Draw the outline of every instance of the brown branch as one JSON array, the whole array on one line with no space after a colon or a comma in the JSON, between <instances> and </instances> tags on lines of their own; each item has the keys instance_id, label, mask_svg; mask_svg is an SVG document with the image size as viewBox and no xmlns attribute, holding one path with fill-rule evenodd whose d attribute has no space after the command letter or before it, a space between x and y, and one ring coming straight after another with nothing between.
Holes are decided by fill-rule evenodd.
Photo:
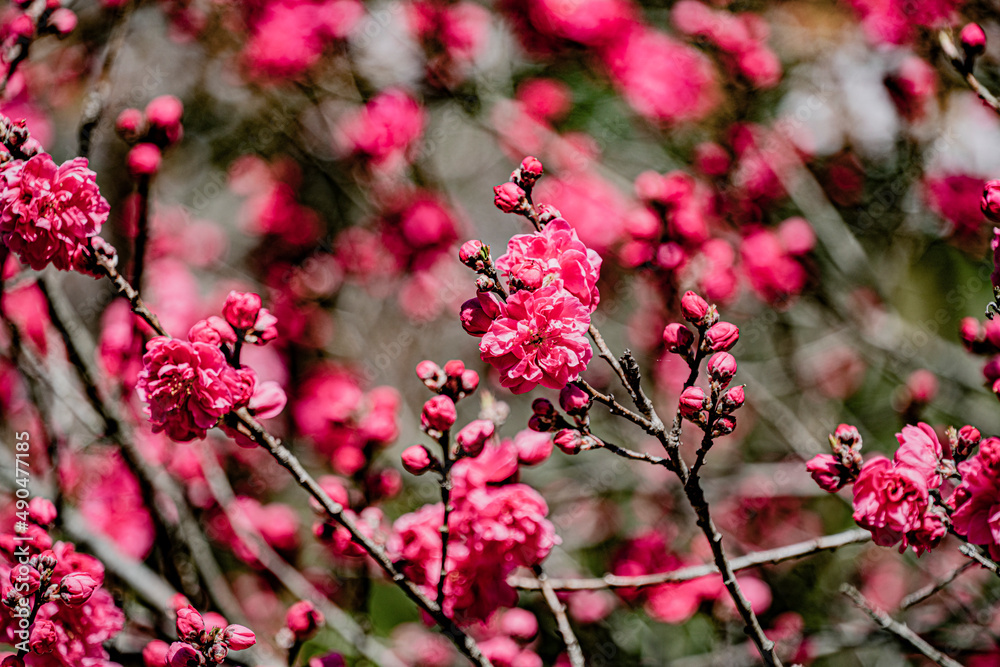
<instances>
[{"instance_id":1,"label":"brown branch","mask_svg":"<svg viewBox=\"0 0 1000 667\"><path fill-rule=\"evenodd\" d=\"M554 590L561 591L596 590L612 588L639 588L668 583L678 583L720 573L718 568L713 562L665 572L634 576L620 576L608 573L599 578L579 579L549 579L549 584ZM730 560L731 567L735 571L776 564L813 555L820 552L869 541L872 537L866 529L852 529L836 534L817 538L769 550L752 553ZM510 577L507 582L513 587L525 590L539 590L542 586L536 577Z\"/></svg>"},{"instance_id":2,"label":"brown branch","mask_svg":"<svg viewBox=\"0 0 1000 667\"><path fill-rule=\"evenodd\" d=\"M910 645L934 663L946 667L962 667L959 663L936 649L920 637L905 624L897 621L883 611L875 607L855 588L848 584L842 584L841 593L848 597L858 608L867 613L870 618L885 630L891 633L904 642Z\"/></svg>"},{"instance_id":3,"label":"brown branch","mask_svg":"<svg viewBox=\"0 0 1000 667\"><path fill-rule=\"evenodd\" d=\"M963 544L959 546L959 550L962 554L978 563L1000 577L1000 565L991 559L982 554L978 547L970 544Z\"/></svg>"},{"instance_id":4,"label":"brown branch","mask_svg":"<svg viewBox=\"0 0 1000 667\"><path fill-rule=\"evenodd\" d=\"M900 610L906 610L926 600L945 588L967 570L977 563L971 560L954 569L944 577L937 581L926 586L903 598L899 606Z\"/></svg>"},{"instance_id":5,"label":"brown branch","mask_svg":"<svg viewBox=\"0 0 1000 667\"><path fill-rule=\"evenodd\" d=\"M546 603L556 618L557 626L565 644L569 658L572 667L585 667L586 662L581 648L566 614L566 609L557 596L541 566L536 565L533 569Z\"/></svg>"}]
</instances>

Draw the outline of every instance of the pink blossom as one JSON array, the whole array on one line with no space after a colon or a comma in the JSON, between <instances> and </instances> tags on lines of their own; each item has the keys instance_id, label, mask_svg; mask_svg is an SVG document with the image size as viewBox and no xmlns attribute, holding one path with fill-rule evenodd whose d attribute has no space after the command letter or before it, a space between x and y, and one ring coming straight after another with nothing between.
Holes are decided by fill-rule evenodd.
<instances>
[{"instance_id":1,"label":"pink blossom","mask_svg":"<svg viewBox=\"0 0 1000 667\"><path fill-rule=\"evenodd\" d=\"M41 153L24 162L16 161L8 164L0 173L3 189L0 199L0 241L30 267L39 271L51 262L58 270L75 269L77 255L89 255L89 239L97 235L108 217L109 205L99 192L94 172L90 170L86 159L76 158L57 166L49 155Z\"/></svg>"},{"instance_id":2,"label":"pink blossom","mask_svg":"<svg viewBox=\"0 0 1000 667\"><path fill-rule=\"evenodd\" d=\"M568 112L572 105L572 94L568 87L563 83L555 79L530 79L521 83L517 90L516 97L520 102L524 111L538 120L543 122L561 119Z\"/></svg>"},{"instance_id":3,"label":"pink blossom","mask_svg":"<svg viewBox=\"0 0 1000 667\"><path fill-rule=\"evenodd\" d=\"M580 240L576 232L565 220L560 218L548 223L541 232L514 236L509 240L507 252L496 260L496 267L506 275L511 288L534 290L553 283L561 284L565 290L577 297L583 305L593 311L599 302L598 282L602 260L596 252L587 248Z\"/></svg>"},{"instance_id":4,"label":"pink blossom","mask_svg":"<svg viewBox=\"0 0 1000 667\"><path fill-rule=\"evenodd\" d=\"M932 210L949 223L948 235L956 237L960 240L976 238L982 230L984 221L980 205L986 179L964 174L944 174L927 177L924 182L926 201Z\"/></svg>"},{"instance_id":5,"label":"pink blossom","mask_svg":"<svg viewBox=\"0 0 1000 667\"><path fill-rule=\"evenodd\" d=\"M902 463L893 462L882 456L876 456L865 463L854 486L854 518L857 523L871 532L875 542L881 546L891 546L903 539L903 547L907 546L906 533L919 530L924 526L924 515L928 506L928 491L924 474Z\"/></svg>"},{"instance_id":6,"label":"pink blossom","mask_svg":"<svg viewBox=\"0 0 1000 667\"><path fill-rule=\"evenodd\" d=\"M932 427L925 423L921 423L917 426L908 425L903 427L902 432L896 435L900 445L894 456L895 462L899 465L904 465L921 475L925 486L929 489L937 488L942 482L942 478L938 470L939 463L943 455L942 448L937 436Z\"/></svg>"},{"instance_id":7,"label":"pink blossom","mask_svg":"<svg viewBox=\"0 0 1000 667\"><path fill-rule=\"evenodd\" d=\"M971 543L986 546L993 558L1000 558L1000 515L997 510L1000 503L1000 458L996 455L998 449L992 439L983 441L979 453L974 457L959 464L958 468L962 478L962 483L955 491L949 501L955 508L951 515L953 528L957 533L966 537Z\"/></svg>"},{"instance_id":8,"label":"pink blossom","mask_svg":"<svg viewBox=\"0 0 1000 667\"><path fill-rule=\"evenodd\" d=\"M370 162L374 167L391 171L412 161L426 122L425 113L414 98L401 89L391 89L381 93L370 101L365 107L345 117L338 127L337 142L345 152L359 156Z\"/></svg>"},{"instance_id":9,"label":"pink blossom","mask_svg":"<svg viewBox=\"0 0 1000 667\"><path fill-rule=\"evenodd\" d=\"M203 343L192 343L158 336L150 341L143 359L144 369L140 374L137 388L140 398L148 403L147 409L154 432L165 431L173 440L186 441L204 437L209 428L234 407L234 390L238 391L241 383L236 371L228 365L220 349Z\"/></svg>"},{"instance_id":10,"label":"pink blossom","mask_svg":"<svg viewBox=\"0 0 1000 667\"><path fill-rule=\"evenodd\" d=\"M590 324L589 310L574 296L557 285L550 285L532 292L524 290L514 294L502 306L501 315L495 319L480 343L481 357L500 371L500 383L515 393L524 393L540 385L555 389L560 389L579 376L592 358L593 352L586 335Z\"/></svg>"}]
</instances>

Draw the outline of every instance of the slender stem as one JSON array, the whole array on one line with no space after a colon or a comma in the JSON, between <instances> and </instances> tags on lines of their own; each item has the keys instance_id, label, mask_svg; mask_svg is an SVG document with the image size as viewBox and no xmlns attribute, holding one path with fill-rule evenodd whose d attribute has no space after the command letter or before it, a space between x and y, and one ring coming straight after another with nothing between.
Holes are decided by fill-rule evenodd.
<instances>
[{"instance_id":1,"label":"slender stem","mask_svg":"<svg viewBox=\"0 0 1000 667\"><path fill-rule=\"evenodd\" d=\"M959 53L947 30L940 30L939 35L939 41L943 50L953 66L964 79L969 87L977 94L984 103L1000 115L1000 102L974 75L971 68L967 66L965 60Z\"/></svg>"},{"instance_id":2,"label":"slender stem","mask_svg":"<svg viewBox=\"0 0 1000 667\"><path fill-rule=\"evenodd\" d=\"M969 544L963 544L959 546L959 550L962 554L978 563L1000 577L1000 565L991 559L982 554L980 550L976 546Z\"/></svg>"},{"instance_id":3,"label":"slender stem","mask_svg":"<svg viewBox=\"0 0 1000 667\"><path fill-rule=\"evenodd\" d=\"M646 453L634 451L611 443L598 438L604 448L621 457L636 460L641 460L656 465L661 465L666 467L668 463L667 459Z\"/></svg>"},{"instance_id":4,"label":"slender stem","mask_svg":"<svg viewBox=\"0 0 1000 667\"><path fill-rule=\"evenodd\" d=\"M451 512L451 493L452 487L451 470L454 460L450 443L449 434L446 430L439 440L443 453L443 469L441 473L441 494L443 506L443 520L440 528L441 542L441 562L437 588L437 597L436 601L439 608L444 609L445 597L445 588L447 577L447 557L450 534L449 520Z\"/></svg>"},{"instance_id":5,"label":"slender stem","mask_svg":"<svg viewBox=\"0 0 1000 667\"><path fill-rule=\"evenodd\" d=\"M897 621L883 611L875 607L855 588L848 584L843 584L840 591L850 599L858 608L867 613L869 617L884 629L910 645L934 663L946 667L961 667L960 663L942 653L921 638L905 624Z\"/></svg>"},{"instance_id":6,"label":"slender stem","mask_svg":"<svg viewBox=\"0 0 1000 667\"><path fill-rule=\"evenodd\" d=\"M141 175L138 180L136 194L138 201L136 216L137 234L135 240L133 263L133 272L132 283L137 290L141 290L143 273L145 266L145 260L149 237L149 222L148 218L150 185L151 179L149 175Z\"/></svg>"},{"instance_id":7,"label":"slender stem","mask_svg":"<svg viewBox=\"0 0 1000 667\"><path fill-rule=\"evenodd\" d=\"M653 424L648 420L627 408L621 404L610 394L604 394L582 379L577 381L582 388L595 400L607 406L613 414L624 417L643 428L648 433L655 435L656 431Z\"/></svg>"},{"instance_id":8,"label":"slender stem","mask_svg":"<svg viewBox=\"0 0 1000 667\"><path fill-rule=\"evenodd\" d=\"M557 596L555 591L549 582L547 576L539 565L535 565L533 569L546 603L556 618L557 626L565 644L569 658L572 667L585 667L586 662L581 648L566 614L566 609Z\"/></svg>"},{"instance_id":9,"label":"slender stem","mask_svg":"<svg viewBox=\"0 0 1000 667\"><path fill-rule=\"evenodd\" d=\"M926 600L949 585L963 573L977 563L971 560L954 569L943 578L903 598L900 604L900 610L906 610Z\"/></svg>"},{"instance_id":10,"label":"slender stem","mask_svg":"<svg viewBox=\"0 0 1000 667\"><path fill-rule=\"evenodd\" d=\"M604 359L608 363L618 376L633 402L639 408L641 400L632 385L624 370L618 360L607 345L603 337L595 325L590 324L588 332L597 347L599 356Z\"/></svg>"},{"instance_id":11,"label":"slender stem","mask_svg":"<svg viewBox=\"0 0 1000 667\"><path fill-rule=\"evenodd\" d=\"M679 583L719 573L718 565L708 563L665 572L634 576L621 576L608 573L599 578L583 579L549 579L549 585L556 591L597 590L612 588L639 588L667 583ZM797 543L774 549L751 553L731 560L730 565L735 571L776 564L817 554L823 551L833 550L848 545L868 542L872 535L865 529L852 529L843 532ZM510 577L507 583L522 590L539 590L541 585L537 578L525 577Z\"/></svg>"}]
</instances>

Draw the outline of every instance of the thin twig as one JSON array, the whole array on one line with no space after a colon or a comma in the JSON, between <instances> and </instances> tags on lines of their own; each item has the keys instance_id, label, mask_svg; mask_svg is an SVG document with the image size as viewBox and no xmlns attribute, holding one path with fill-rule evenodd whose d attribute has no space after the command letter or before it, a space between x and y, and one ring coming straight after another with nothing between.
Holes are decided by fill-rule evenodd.
<instances>
[{"instance_id":1,"label":"thin twig","mask_svg":"<svg viewBox=\"0 0 1000 667\"><path fill-rule=\"evenodd\" d=\"M943 50L953 66L964 79L969 87L977 94L984 103L1000 115L1000 102L974 75L970 68L966 66L965 60L959 53L947 30L940 30L939 35L939 41Z\"/></svg>"},{"instance_id":2,"label":"thin twig","mask_svg":"<svg viewBox=\"0 0 1000 667\"><path fill-rule=\"evenodd\" d=\"M899 606L900 610L906 610L926 600L945 588L967 570L977 563L971 560L954 569L944 577L938 581L928 585L903 598Z\"/></svg>"},{"instance_id":3,"label":"thin twig","mask_svg":"<svg viewBox=\"0 0 1000 667\"><path fill-rule=\"evenodd\" d=\"M961 664L936 649L920 637L905 624L897 621L883 611L875 607L854 587L848 584L842 584L840 591L846 596L860 609L868 614L871 619L884 629L910 645L933 662L944 667L961 667Z\"/></svg>"},{"instance_id":4,"label":"thin twig","mask_svg":"<svg viewBox=\"0 0 1000 667\"><path fill-rule=\"evenodd\" d=\"M666 572L634 576L621 576L608 573L601 578L579 579L549 579L549 585L556 591L596 590L612 588L638 588L668 583L678 583L720 573L718 567L711 562ZM735 571L776 564L813 555L820 552L839 548L846 545L863 543L871 540L871 534L865 529L852 529L846 531L769 550L751 553L731 560L731 567ZM513 587L525 590L538 590L542 587L536 577L510 577L507 582Z\"/></svg>"},{"instance_id":5,"label":"thin twig","mask_svg":"<svg viewBox=\"0 0 1000 667\"><path fill-rule=\"evenodd\" d=\"M1000 576L1000 565L991 559L982 554L980 550L976 546L969 544L963 544L959 546L959 551L964 555L972 559L995 574Z\"/></svg>"},{"instance_id":6,"label":"thin twig","mask_svg":"<svg viewBox=\"0 0 1000 667\"><path fill-rule=\"evenodd\" d=\"M546 603L556 618L557 626L565 644L572 667L585 667L586 662L581 648L566 614L566 609L557 596L541 566L535 565L533 569Z\"/></svg>"},{"instance_id":7,"label":"thin twig","mask_svg":"<svg viewBox=\"0 0 1000 667\"><path fill-rule=\"evenodd\" d=\"M359 654L383 667L405 667L395 654L367 634L349 614L335 604L270 546L241 510L229 482L212 449L204 443L199 443L200 461L209 489L237 535L244 542L252 545L255 557L290 592L301 600L308 600L317 606L324 615L327 625L352 644Z\"/></svg>"}]
</instances>

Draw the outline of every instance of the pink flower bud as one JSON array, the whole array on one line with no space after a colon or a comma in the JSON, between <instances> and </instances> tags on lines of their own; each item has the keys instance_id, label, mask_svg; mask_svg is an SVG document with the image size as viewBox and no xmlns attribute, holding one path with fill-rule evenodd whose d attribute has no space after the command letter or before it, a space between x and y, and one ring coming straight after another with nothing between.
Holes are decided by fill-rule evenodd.
<instances>
[{"instance_id":1,"label":"pink flower bud","mask_svg":"<svg viewBox=\"0 0 1000 667\"><path fill-rule=\"evenodd\" d=\"M695 386L684 389L679 398L679 406L681 414L684 418L692 419L697 416L701 412L706 409L706 396L703 390Z\"/></svg>"},{"instance_id":2,"label":"pink flower bud","mask_svg":"<svg viewBox=\"0 0 1000 667\"><path fill-rule=\"evenodd\" d=\"M505 612L501 618L500 623L500 632L513 638L518 640L527 641L533 638L538 632L538 624L537 619L534 614L527 610L519 608L512 608Z\"/></svg>"},{"instance_id":3,"label":"pink flower bud","mask_svg":"<svg viewBox=\"0 0 1000 667\"><path fill-rule=\"evenodd\" d=\"M685 325L677 323L673 323L666 326L663 333L663 340L669 352L685 355L689 352L694 339L694 335Z\"/></svg>"},{"instance_id":4,"label":"pink flower bud","mask_svg":"<svg viewBox=\"0 0 1000 667\"><path fill-rule=\"evenodd\" d=\"M121 112L116 120L116 130L121 137L129 142L136 141L142 133L144 128L145 120L143 113L139 110L134 108L127 108Z\"/></svg>"},{"instance_id":5,"label":"pink flower bud","mask_svg":"<svg viewBox=\"0 0 1000 667\"><path fill-rule=\"evenodd\" d=\"M287 395L276 381L266 381L257 385L248 403L248 407L254 416L260 419L270 419L281 413L287 403Z\"/></svg>"},{"instance_id":6,"label":"pink flower bud","mask_svg":"<svg viewBox=\"0 0 1000 667\"><path fill-rule=\"evenodd\" d=\"M537 465L550 457L553 449L552 437L547 433L542 433L531 430L523 430L514 437L514 446L517 451L519 463L528 466Z\"/></svg>"},{"instance_id":7,"label":"pink flower bud","mask_svg":"<svg viewBox=\"0 0 1000 667\"><path fill-rule=\"evenodd\" d=\"M974 352L978 346L985 338L985 333L982 329L978 320L972 317L967 317L962 319L960 324L959 335L965 349L970 352Z\"/></svg>"},{"instance_id":8,"label":"pink flower bud","mask_svg":"<svg viewBox=\"0 0 1000 667\"><path fill-rule=\"evenodd\" d=\"M719 403L719 412L725 414L730 413L741 407L745 401L745 393L743 385L729 389L722 397Z\"/></svg>"},{"instance_id":9,"label":"pink flower bud","mask_svg":"<svg viewBox=\"0 0 1000 667\"><path fill-rule=\"evenodd\" d=\"M262 306L262 300L259 294L243 292L231 291L228 295L222 310L223 316L228 323L235 329L240 330L253 329Z\"/></svg>"},{"instance_id":10,"label":"pink flower bud","mask_svg":"<svg viewBox=\"0 0 1000 667\"><path fill-rule=\"evenodd\" d=\"M848 424L839 424L831 438L831 444L836 452L841 447L845 447L851 449L855 448L860 449L862 446L862 438L857 428Z\"/></svg>"},{"instance_id":11,"label":"pink flower bud","mask_svg":"<svg viewBox=\"0 0 1000 667\"><path fill-rule=\"evenodd\" d=\"M827 492L834 493L843 487L849 480L845 478L846 469L840 463L837 457L831 454L818 454L807 462L806 468L818 485Z\"/></svg>"},{"instance_id":12,"label":"pink flower bud","mask_svg":"<svg viewBox=\"0 0 1000 667\"><path fill-rule=\"evenodd\" d=\"M59 639L55 624L48 620L36 620L31 628L29 636L29 645L32 652L39 654L46 654L51 652L55 647Z\"/></svg>"},{"instance_id":13,"label":"pink flower bud","mask_svg":"<svg viewBox=\"0 0 1000 667\"><path fill-rule=\"evenodd\" d=\"M454 402L450 397L441 395L430 398L424 405L421 415L421 427L425 430L434 430L442 433L450 429L457 419L457 414Z\"/></svg>"},{"instance_id":14,"label":"pink flower bud","mask_svg":"<svg viewBox=\"0 0 1000 667\"><path fill-rule=\"evenodd\" d=\"M183 112L183 104L178 98L171 95L164 95L153 99L146 107L145 114L151 127L161 131L166 142L172 144L180 140L182 133L181 119Z\"/></svg>"},{"instance_id":15,"label":"pink flower bud","mask_svg":"<svg viewBox=\"0 0 1000 667\"><path fill-rule=\"evenodd\" d=\"M209 318L196 322L191 328L188 333L188 338L190 342L200 342L212 345L218 346L224 343L232 344L236 342L236 334L232 327L224 320L220 317L216 316L210 316Z\"/></svg>"},{"instance_id":16,"label":"pink flower bud","mask_svg":"<svg viewBox=\"0 0 1000 667\"><path fill-rule=\"evenodd\" d=\"M444 370L445 374L450 378L460 378L465 369L464 361L459 360L451 360L445 363Z\"/></svg>"},{"instance_id":17,"label":"pink flower bud","mask_svg":"<svg viewBox=\"0 0 1000 667\"><path fill-rule=\"evenodd\" d=\"M78 20L76 15L71 9L61 7L52 12L48 20L48 25L53 28L58 35L62 37L71 33L76 27Z\"/></svg>"},{"instance_id":18,"label":"pink flower bud","mask_svg":"<svg viewBox=\"0 0 1000 667\"><path fill-rule=\"evenodd\" d=\"M577 454L584 449L584 442L581 432L571 429L562 429L556 435L554 439L554 443L560 450L569 455L573 455Z\"/></svg>"},{"instance_id":19,"label":"pink flower bud","mask_svg":"<svg viewBox=\"0 0 1000 667\"><path fill-rule=\"evenodd\" d=\"M208 660L217 664L222 664L228 654L229 648L222 642L217 641L206 649Z\"/></svg>"},{"instance_id":20,"label":"pink flower bud","mask_svg":"<svg viewBox=\"0 0 1000 667\"><path fill-rule=\"evenodd\" d=\"M177 610L176 615L176 629L178 637L183 641L195 642L199 640L201 634L205 629L205 622L203 617L197 610L190 606Z\"/></svg>"},{"instance_id":21,"label":"pink flower bud","mask_svg":"<svg viewBox=\"0 0 1000 667\"><path fill-rule=\"evenodd\" d=\"M559 398L560 405L565 412L569 414L583 414L587 412L590 406L590 395L577 385L571 383L561 390Z\"/></svg>"},{"instance_id":22,"label":"pink flower bud","mask_svg":"<svg viewBox=\"0 0 1000 667\"><path fill-rule=\"evenodd\" d=\"M31 38L35 33L35 24L30 16L26 14L20 14L11 21L7 28L11 34L20 37Z\"/></svg>"},{"instance_id":23,"label":"pink flower bud","mask_svg":"<svg viewBox=\"0 0 1000 667\"><path fill-rule=\"evenodd\" d=\"M31 519L41 526L46 526L51 524L57 517L57 510L54 504L47 499L40 497L35 497L29 502L28 509Z\"/></svg>"},{"instance_id":24,"label":"pink flower bud","mask_svg":"<svg viewBox=\"0 0 1000 667\"><path fill-rule=\"evenodd\" d=\"M707 330L705 334L705 339L710 350L715 351L727 351L733 348L739 339L739 329L734 325L728 322L719 322Z\"/></svg>"},{"instance_id":25,"label":"pink flower bud","mask_svg":"<svg viewBox=\"0 0 1000 667\"><path fill-rule=\"evenodd\" d=\"M724 436L730 434L735 430L736 424L736 419L732 416L720 416L714 423L712 427L712 436Z\"/></svg>"},{"instance_id":26,"label":"pink flower bud","mask_svg":"<svg viewBox=\"0 0 1000 667\"><path fill-rule=\"evenodd\" d=\"M9 573L9 579L11 584L17 589L18 593L24 596L28 596L32 595L39 589L41 581L41 574L36 568L26 563L13 565Z\"/></svg>"},{"instance_id":27,"label":"pink flower bud","mask_svg":"<svg viewBox=\"0 0 1000 667\"><path fill-rule=\"evenodd\" d=\"M526 193L521 187L509 181L494 187L495 198L494 202L497 208L506 213L512 213L521 210L526 203Z\"/></svg>"},{"instance_id":28,"label":"pink flower bud","mask_svg":"<svg viewBox=\"0 0 1000 667\"><path fill-rule=\"evenodd\" d=\"M476 457L481 453L486 443L495 434L495 424L489 420L479 419L471 422L461 429L456 436L456 441L465 453L471 457Z\"/></svg>"},{"instance_id":29,"label":"pink flower bud","mask_svg":"<svg viewBox=\"0 0 1000 667\"><path fill-rule=\"evenodd\" d=\"M89 574L82 572L73 572L63 577L60 583L59 590L59 596L63 602L69 606L79 606L83 604L88 600L99 585L97 581Z\"/></svg>"},{"instance_id":30,"label":"pink flower bud","mask_svg":"<svg viewBox=\"0 0 1000 667\"><path fill-rule=\"evenodd\" d=\"M473 336L481 337L488 331L494 320L500 313L499 307L494 300L496 297L490 293L481 291L478 296L463 303L460 314L460 321L466 332Z\"/></svg>"},{"instance_id":31,"label":"pink flower bud","mask_svg":"<svg viewBox=\"0 0 1000 667\"><path fill-rule=\"evenodd\" d=\"M681 300L681 309L685 319L696 324L701 322L709 311L709 305L707 301L692 291L687 291L683 296Z\"/></svg>"},{"instance_id":32,"label":"pink flower bud","mask_svg":"<svg viewBox=\"0 0 1000 667\"><path fill-rule=\"evenodd\" d=\"M0 667L25 667L25 663L21 658L16 655L9 655L0 662Z\"/></svg>"},{"instance_id":33,"label":"pink flower bud","mask_svg":"<svg viewBox=\"0 0 1000 667\"><path fill-rule=\"evenodd\" d=\"M985 183L980 205L982 213L989 219L994 222L1000 222L1000 180L992 180Z\"/></svg>"},{"instance_id":34,"label":"pink flower bud","mask_svg":"<svg viewBox=\"0 0 1000 667\"><path fill-rule=\"evenodd\" d=\"M467 266L474 269L479 269L488 256L488 248L481 240L469 240L462 245L459 250L459 258L462 263Z\"/></svg>"},{"instance_id":35,"label":"pink flower bud","mask_svg":"<svg viewBox=\"0 0 1000 667\"><path fill-rule=\"evenodd\" d=\"M971 453L973 448L980 443L982 437L980 431L971 425L967 425L959 429L957 435L957 439L953 456L958 461L966 459Z\"/></svg>"},{"instance_id":36,"label":"pink flower bud","mask_svg":"<svg viewBox=\"0 0 1000 667\"><path fill-rule=\"evenodd\" d=\"M179 642L175 642L170 645L167 656L167 663L168 667L200 667L206 664L205 658L201 653L193 647L185 643Z\"/></svg>"},{"instance_id":37,"label":"pink flower bud","mask_svg":"<svg viewBox=\"0 0 1000 667\"><path fill-rule=\"evenodd\" d=\"M543 203L535 206L536 213L540 222L544 225L558 218L562 218L562 214L554 207L548 204Z\"/></svg>"},{"instance_id":38,"label":"pink flower bud","mask_svg":"<svg viewBox=\"0 0 1000 667\"><path fill-rule=\"evenodd\" d=\"M405 449L402 453L401 457L404 468L413 475L421 476L433 468L433 459L427 449L421 445L414 445Z\"/></svg>"},{"instance_id":39,"label":"pink flower bud","mask_svg":"<svg viewBox=\"0 0 1000 667\"><path fill-rule=\"evenodd\" d=\"M475 370L467 369L460 375L460 388L464 393L469 394L473 392L478 388L480 381L480 376Z\"/></svg>"},{"instance_id":40,"label":"pink flower bud","mask_svg":"<svg viewBox=\"0 0 1000 667\"><path fill-rule=\"evenodd\" d=\"M317 631L325 622L323 614L309 601L304 600L291 605L286 614L286 626L292 631L297 641L304 641L315 635Z\"/></svg>"},{"instance_id":41,"label":"pink flower bud","mask_svg":"<svg viewBox=\"0 0 1000 667\"><path fill-rule=\"evenodd\" d=\"M127 166L130 173L133 177L147 176L151 176L157 173L159 169L162 157L160 149L156 145L149 143L139 143L130 150L127 156Z\"/></svg>"},{"instance_id":42,"label":"pink flower bud","mask_svg":"<svg viewBox=\"0 0 1000 667\"><path fill-rule=\"evenodd\" d=\"M519 167L521 180L530 186L534 184L543 174L543 166L540 160L532 156L528 156L523 159Z\"/></svg>"},{"instance_id":43,"label":"pink flower bud","mask_svg":"<svg viewBox=\"0 0 1000 667\"><path fill-rule=\"evenodd\" d=\"M709 377L713 382L717 382L724 387L731 381L737 370L737 363L734 357L727 352L718 352L709 359L707 366L707 370Z\"/></svg>"},{"instance_id":44,"label":"pink flower bud","mask_svg":"<svg viewBox=\"0 0 1000 667\"><path fill-rule=\"evenodd\" d=\"M159 640L152 640L142 649L142 656L145 667L168 667L168 655L170 647L167 643Z\"/></svg>"},{"instance_id":45,"label":"pink flower bud","mask_svg":"<svg viewBox=\"0 0 1000 667\"><path fill-rule=\"evenodd\" d=\"M232 650L238 651L249 648L256 643L255 635L250 629L238 624L234 624L226 627L223 635L224 640Z\"/></svg>"},{"instance_id":46,"label":"pink flower bud","mask_svg":"<svg viewBox=\"0 0 1000 667\"><path fill-rule=\"evenodd\" d=\"M986 48L986 36L981 26L976 23L968 23L962 29L959 36L959 40L965 55L967 61L970 61L976 57L984 53Z\"/></svg>"},{"instance_id":47,"label":"pink flower bud","mask_svg":"<svg viewBox=\"0 0 1000 667\"><path fill-rule=\"evenodd\" d=\"M428 360L424 360L417 364L416 369L416 373L418 377L427 387L433 391L439 391L444 384L445 380L444 372L435 362Z\"/></svg>"}]
</instances>

